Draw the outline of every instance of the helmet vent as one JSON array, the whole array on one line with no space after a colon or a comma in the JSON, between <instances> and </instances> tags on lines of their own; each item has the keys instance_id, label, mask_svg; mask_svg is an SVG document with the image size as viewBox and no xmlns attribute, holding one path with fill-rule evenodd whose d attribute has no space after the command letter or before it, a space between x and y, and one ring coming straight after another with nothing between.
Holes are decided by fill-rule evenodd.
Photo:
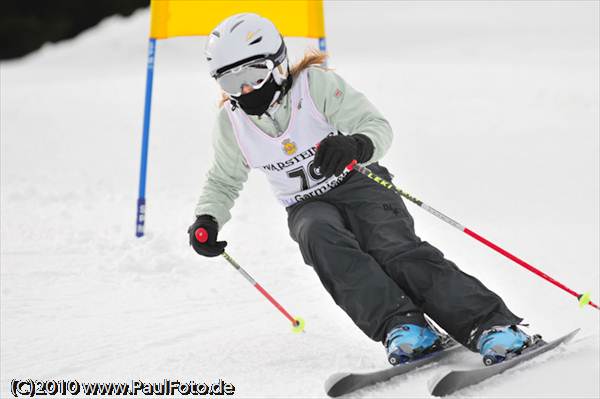
<instances>
[{"instance_id":1,"label":"helmet vent","mask_svg":"<svg viewBox=\"0 0 600 399\"><path fill-rule=\"evenodd\" d=\"M253 45L258 43L262 41L262 36L258 38L257 38L250 43L249 44L249 45Z\"/></svg>"},{"instance_id":2,"label":"helmet vent","mask_svg":"<svg viewBox=\"0 0 600 399\"><path fill-rule=\"evenodd\" d=\"M232 26L230 30L230 33L241 24L245 21L243 20L241 20L239 21Z\"/></svg>"},{"instance_id":3,"label":"helmet vent","mask_svg":"<svg viewBox=\"0 0 600 399\"><path fill-rule=\"evenodd\" d=\"M220 33L217 31L213 31L211 34L215 36L220 38Z\"/></svg>"}]
</instances>

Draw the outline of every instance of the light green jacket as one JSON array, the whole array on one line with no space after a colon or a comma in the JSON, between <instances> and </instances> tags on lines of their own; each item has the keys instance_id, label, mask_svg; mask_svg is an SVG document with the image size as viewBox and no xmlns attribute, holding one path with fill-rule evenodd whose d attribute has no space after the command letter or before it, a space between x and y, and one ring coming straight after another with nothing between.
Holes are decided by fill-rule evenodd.
<instances>
[{"instance_id":1,"label":"light green jacket","mask_svg":"<svg viewBox=\"0 0 600 399\"><path fill-rule=\"evenodd\" d=\"M364 95L353 88L334 72L313 66L308 68L309 91L313 101L329 123L338 130L347 134L360 133L366 135L372 140L375 149L372 158L366 164L377 161L383 156L390 146L393 134L389 123L368 100ZM230 211L248 176L249 169L238 145L226 110L222 108L219 112L213 134L214 159L195 210L196 215L208 214L216 219L220 229L231 217ZM268 112L274 118L251 116L249 117L262 131L274 137L279 136L287 127L291 116L289 91L280 104L273 106ZM231 105L227 102L223 107Z\"/></svg>"}]
</instances>

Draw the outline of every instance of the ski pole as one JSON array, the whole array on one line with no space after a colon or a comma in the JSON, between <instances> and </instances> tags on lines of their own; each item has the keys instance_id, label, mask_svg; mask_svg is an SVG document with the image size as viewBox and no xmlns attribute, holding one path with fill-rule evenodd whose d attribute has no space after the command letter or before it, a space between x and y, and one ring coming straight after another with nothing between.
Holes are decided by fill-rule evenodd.
<instances>
[{"instance_id":1,"label":"ski pole","mask_svg":"<svg viewBox=\"0 0 600 399\"><path fill-rule=\"evenodd\" d=\"M293 317L287 312L285 308L276 301L268 292L245 271L230 255L225 252L221 255L236 269L242 274L247 281L248 281L286 317L292 324L292 331L295 333L304 332L305 323L303 319L298 317Z\"/></svg>"},{"instance_id":2,"label":"ski pole","mask_svg":"<svg viewBox=\"0 0 600 399\"><path fill-rule=\"evenodd\" d=\"M398 187L375 174L365 166L359 164L354 159L346 168L350 170L354 169L373 181L407 199L423 209L456 228L516 263L560 288L577 298L581 308L588 305L600 310L597 304L591 301L589 292L579 294L558 281L549 276L533 266L507 251L461 224L440 212Z\"/></svg>"},{"instance_id":3,"label":"ski pole","mask_svg":"<svg viewBox=\"0 0 600 399\"><path fill-rule=\"evenodd\" d=\"M305 321L299 317L293 317L257 282L227 253L223 251L222 255L234 268L240 272L245 279L249 282L292 323L292 332L297 333L304 332ZM208 240L208 232L203 227L196 229L195 234L196 238L199 242L204 243Z\"/></svg>"}]
</instances>

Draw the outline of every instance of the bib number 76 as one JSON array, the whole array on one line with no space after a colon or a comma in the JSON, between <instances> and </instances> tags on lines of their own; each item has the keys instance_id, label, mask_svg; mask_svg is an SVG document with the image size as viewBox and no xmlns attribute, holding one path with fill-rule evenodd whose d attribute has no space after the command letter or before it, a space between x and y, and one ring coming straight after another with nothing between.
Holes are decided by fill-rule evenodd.
<instances>
[{"instance_id":1,"label":"bib number 76","mask_svg":"<svg viewBox=\"0 0 600 399\"><path fill-rule=\"evenodd\" d=\"M301 187L301 191L307 190L311 187L311 183L316 183L320 182L323 178L318 169L314 167L313 162L315 161L311 161L306 167L306 169L302 166L291 170L287 172L288 177L293 178L300 178Z\"/></svg>"}]
</instances>

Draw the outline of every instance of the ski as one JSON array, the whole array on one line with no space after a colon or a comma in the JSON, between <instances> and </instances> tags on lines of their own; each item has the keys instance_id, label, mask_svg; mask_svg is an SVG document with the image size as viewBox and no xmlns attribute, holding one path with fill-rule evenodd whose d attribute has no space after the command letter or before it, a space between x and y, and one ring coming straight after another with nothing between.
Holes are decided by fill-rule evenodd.
<instances>
[{"instance_id":1,"label":"ski","mask_svg":"<svg viewBox=\"0 0 600 399\"><path fill-rule=\"evenodd\" d=\"M350 393L362 388L386 381L396 376L401 375L423 366L434 363L463 347L454 341L449 339L447 343L440 350L427 355L417 360L376 371L367 373L353 373L347 372L337 373L330 376L325 383L325 390L328 396L332 397L336 397Z\"/></svg>"},{"instance_id":2,"label":"ski","mask_svg":"<svg viewBox=\"0 0 600 399\"><path fill-rule=\"evenodd\" d=\"M497 364L489 366L482 366L481 368L468 370L459 370L451 371L443 376L433 385L431 392L432 396L446 396L456 391L479 383L489 378L499 374L524 362L556 348L561 344L569 341L580 331L577 329L564 336L549 342L541 340L531 347L527 349L521 354Z\"/></svg>"}]
</instances>

